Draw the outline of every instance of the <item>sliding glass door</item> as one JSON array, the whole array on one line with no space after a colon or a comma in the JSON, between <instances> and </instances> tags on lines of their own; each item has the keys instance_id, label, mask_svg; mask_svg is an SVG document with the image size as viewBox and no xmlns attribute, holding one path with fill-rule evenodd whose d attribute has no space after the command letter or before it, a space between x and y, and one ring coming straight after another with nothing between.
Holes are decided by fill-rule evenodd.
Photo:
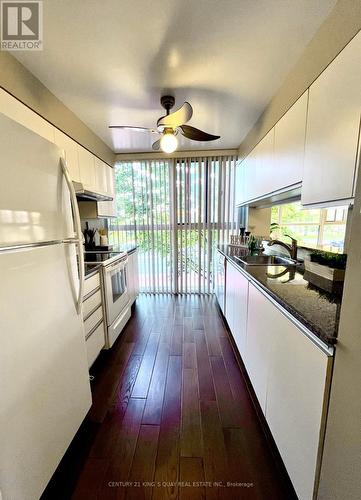
<instances>
[{"instance_id":1,"label":"sliding glass door","mask_svg":"<svg viewBox=\"0 0 361 500\"><path fill-rule=\"evenodd\" d=\"M229 240L229 234L235 230L234 190L235 186L235 157L209 157L207 158L182 158L163 161L138 161L123 163L116 166L117 200L118 218L110 220L109 229L112 244L120 245L136 243L139 247L140 281L141 291L160 293L212 293L214 284L215 246L219 243Z\"/></svg>"}]
</instances>

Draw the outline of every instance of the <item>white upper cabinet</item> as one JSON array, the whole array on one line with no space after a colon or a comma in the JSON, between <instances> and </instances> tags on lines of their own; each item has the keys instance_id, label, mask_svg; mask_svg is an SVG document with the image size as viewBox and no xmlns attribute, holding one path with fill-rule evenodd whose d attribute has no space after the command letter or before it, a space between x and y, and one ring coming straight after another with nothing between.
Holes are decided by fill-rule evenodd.
<instances>
[{"instance_id":1,"label":"white upper cabinet","mask_svg":"<svg viewBox=\"0 0 361 500\"><path fill-rule=\"evenodd\" d=\"M72 180L77 182L81 182L87 190L114 197L114 169L98 158L65 134L56 128L4 90L0 89L0 112L32 131L55 144L64 151L70 175ZM102 216L115 216L115 203L111 202L104 202L100 209Z\"/></svg>"},{"instance_id":2,"label":"white upper cabinet","mask_svg":"<svg viewBox=\"0 0 361 500\"><path fill-rule=\"evenodd\" d=\"M236 190L237 194L236 201L238 205L245 202L265 197L273 193L298 184L302 181L303 166L308 92L305 92L301 97L252 151L246 159L238 166Z\"/></svg>"},{"instance_id":3,"label":"white upper cabinet","mask_svg":"<svg viewBox=\"0 0 361 500\"><path fill-rule=\"evenodd\" d=\"M79 169L80 179L85 188L90 191L96 191L96 184L95 161L95 157L89 151L82 147L83 146L78 145L77 150L78 148L78 153Z\"/></svg>"},{"instance_id":4,"label":"white upper cabinet","mask_svg":"<svg viewBox=\"0 0 361 500\"><path fill-rule=\"evenodd\" d=\"M236 204L238 205L250 200L256 199L271 191L270 184L272 180L273 176L274 148L274 129L272 129L242 162L237 168L236 187Z\"/></svg>"},{"instance_id":5,"label":"white upper cabinet","mask_svg":"<svg viewBox=\"0 0 361 500\"><path fill-rule=\"evenodd\" d=\"M273 191L274 167L274 127L260 142L257 146L257 150L255 160L255 172L253 176L254 187L252 191L253 198L259 198L272 191Z\"/></svg>"},{"instance_id":6,"label":"white upper cabinet","mask_svg":"<svg viewBox=\"0 0 361 500\"><path fill-rule=\"evenodd\" d=\"M310 88L305 150L305 158L301 204L313 204L348 199L354 196L354 182L360 121L361 95L361 33L359 33L325 70Z\"/></svg>"},{"instance_id":7,"label":"white upper cabinet","mask_svg":"<svg viewBox=\"0 0 361 500\"><path fill-rule=\"evenodd\" d=\"M107 187L107 193L114 198L115 198L115 168L110 167L107 165L106 175Z\"/></svg>"},{"instance_id":8,"label":"white upper cabinet","mask_svg":"<svg viewBox=\"0 0 361 500\"><path fill-rule=\"evenodd\" d=\"M115 181L115 169L110 167L106 165L107 168L106 173L106 192L108 195L113 197L113 201L107 201L97 202L97 212L99 217L117 217L116 208L116 204Z\"/></svg>"},{"instance_id":9,"label":"white upper cabinet","mask_svg":"<svg viewBox=\"0 0 361 500\"><path fill-rule=\"evenodd\" d=\"M275 126L274 153L274 175L270 182L272 191L287 187L301 182L303 173L306 121L308 97L308 91L306 91L279 121Z\"/></svg>"},{"instance_id":10,"label":"white upper cabinet","mask_svg":"<svg viewBox=\"0 0 361 500\"><path fill-rule=\"evenodd\" d=\"M64 151L68 169L72 180L75 181L80 182L80 178L78 157L78 153L77 149L78 147L77 143L70 138L65 134L57 129L54 130L55 139L55 143L58 147Z\"/></svg>"},{"instance_id":11,"label":"white upper cabinet","mask_svg":"<svg viewBox=\"0 0 361 500\"><path fill-rule=\"evenodd\" d=\"M244 183L245 177L245 172L246 168L247 158L246 158L241 162L237 162L236 167L236 175L235 198L235 205L239 205L243 203L245 200L245 181Z\"/></svg>"},{"instance_id":12,"label":"white upper cabinet","mask_svg":"<svg viewBox=\"0 0 361 500\"><path fill-rule=\"evenodd\" d=\"M95 157L95 182L96 192L107 194L108 193L107 186L107 175L108 165L97 157Z\"/></svg>"},{"instance_id":13,"label":"white upper cabinet","mask_svg":"<svg viewBox=\"0 0 361 500\"><path fill-rule=\"evenodd\" d=\"M0 112L4 114L18 123L31 130L49 141L54 143L54 127L40 116L1 88L0 90Z\"/></svg>"}]
</instances>

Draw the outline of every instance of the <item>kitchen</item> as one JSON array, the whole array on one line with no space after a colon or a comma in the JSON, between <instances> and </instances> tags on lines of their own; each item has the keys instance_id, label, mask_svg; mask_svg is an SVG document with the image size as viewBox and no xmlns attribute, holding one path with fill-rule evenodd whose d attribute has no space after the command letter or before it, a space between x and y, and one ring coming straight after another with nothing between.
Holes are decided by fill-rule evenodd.
<instances>
[{"instance_id":1,"label":"kitchen","mask_svg":"<svg viewBox=\"0 0 361 500\"><path fill-rule=\"evenodd\" d=\"M72 498L243 498L358 499L361 493L360 432L360 256L361 190L360 164L361 12L359 3L350 0L288 3L272 2L218 2L197 2L189 13L184 2L154 3L165 11L159 18L146 2L118 4L110 0L102 6L90 1L87 13L79 1L55 4L36 2L43 28L43 50L0 50L0 266L1 270L0 371L2 399L0 410L0 499L5 500ZM257 42L247 30L247 19L255 23L259 19ZM140 17L145 25L143 37L134 37ZM93 35L90 28L101 29L102 37Z\"/></svg>"}]
</instances>

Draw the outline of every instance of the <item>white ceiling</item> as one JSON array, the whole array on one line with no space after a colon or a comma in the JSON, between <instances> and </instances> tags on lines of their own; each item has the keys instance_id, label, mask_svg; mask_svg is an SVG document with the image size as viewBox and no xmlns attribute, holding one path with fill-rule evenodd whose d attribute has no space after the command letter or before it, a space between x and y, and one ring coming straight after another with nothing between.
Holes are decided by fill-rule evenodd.
<instances>
[{"instance_id":1,"label":"white ceiling","mask_svg":"<svg viewBox=\"0 0 361 500\"><path fill-rule=\"evenodd\" d=\"M136 132L110 131L107 125L116 124L154 127L158 117L164 113L158 100L163 93L172 93L176 99L176 108L186 100L192 104L194 113L189 124L213 134L221 135L221 139L208 143L198 143L182 138L179 150L236 148L253 125L334 5L337 0L89 0L53 0L44 2L44 51L13 52L14 55L116 152L149 151L155 136Z\"/></svg>"}]
</instances>

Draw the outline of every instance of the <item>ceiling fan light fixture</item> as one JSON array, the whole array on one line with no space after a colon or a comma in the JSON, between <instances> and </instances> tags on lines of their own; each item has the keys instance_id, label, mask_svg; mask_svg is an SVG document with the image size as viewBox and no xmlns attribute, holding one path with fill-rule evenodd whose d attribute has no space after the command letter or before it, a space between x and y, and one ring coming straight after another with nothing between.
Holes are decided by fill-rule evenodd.
<instances>
[{"instance_id":1,"label":"ceiling fan light fixture","mask_svg":"<svg viewBox=\"0 0 361 500\"><path fill-rule=\"evenodd\" d=\"M176 137L173 132L169 131L164 133L160 141L160 146L163 152L168 153L172 153L176 150L178 145L178 141Z\"/></svg>"}]
</instances>

